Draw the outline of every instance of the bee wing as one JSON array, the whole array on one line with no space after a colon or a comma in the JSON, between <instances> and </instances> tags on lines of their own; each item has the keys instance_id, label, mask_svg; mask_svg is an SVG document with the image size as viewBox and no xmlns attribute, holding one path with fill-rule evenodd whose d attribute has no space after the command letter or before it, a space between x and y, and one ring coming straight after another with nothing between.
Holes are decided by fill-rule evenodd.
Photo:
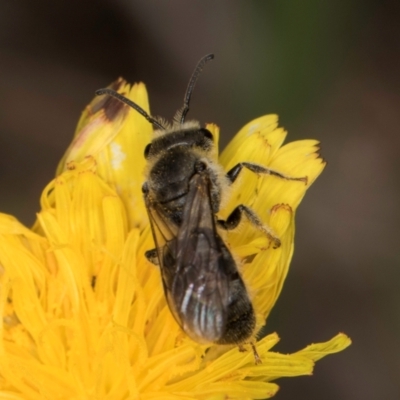
<instances>
[{"instance_id":1,"label":"bee wing","mask_svg":"<svg viewBox=\"0 0 400 400\"><path fill-rule=\"evenodd\" d=\"M153 236L161 268L164 265L163 261L167 253L175 254L176 238L179 229L174 223L169 220L158 203L151 201L147 195L145 195L145 203L149 218Z\"/></svg>"},{"instance_id":2,"label":"bee wing","mask_svg":"<svg viewBox=\"0 0 400 400\"><path fill-rule=\"evenodd\" d=\"M164 289L170 308L175 315L175 318L178 319L169 295L172 280L173 280L176 273L176 269L177 265L176 260L178 226L168 217L160 204L151 200L148 195L145 195L145 203L149 218L158 258L159 264L161 271Z\"/></svg>"},{"instance_id":3,"label":"bee wing","mask_svg":"<svg viewBox=\"0 0 400 400\"><path fill-rule=\"evenodd\" d=\"M176 270L169 291L175 309L175 313L184 330L197 341L208 341L215 342L221 338L226 328L230 295L230 286L231 280L236 279L237 272L236 265L230 252L216 231L215 218L211 202L210 179L207 173L202 174L196 174L191 178L182 218L182 223L178 231L176 249Z\"/></svg>"},{"instance_id":4,"label":"bee wing","mask_svg":"<svg viewBox=\"0 0 400 400\"><path fill-rule=\"evenodd\" d=\"M156 202L151 202L150 198L145 198L147 208L155 242L160 265L164 290L169 306L175 318L185 332L195 340L199 342L216 342L223 336L227 323L231 290L231 284L239 279L236 265L230 252L216 231L215 218L211 203L210 186L210 179L207 173L194 175L191 179L182 214L182 222L180 226L176 226L167 216L160 205Z\"/></svg>"}]
</instances>

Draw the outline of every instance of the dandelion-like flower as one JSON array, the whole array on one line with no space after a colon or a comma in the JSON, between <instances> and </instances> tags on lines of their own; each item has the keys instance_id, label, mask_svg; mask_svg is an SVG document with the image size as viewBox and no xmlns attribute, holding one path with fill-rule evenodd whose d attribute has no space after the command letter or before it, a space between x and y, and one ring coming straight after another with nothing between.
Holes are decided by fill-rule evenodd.
<instances>
[{"instance_id":1,"label":"dandelion-like flower","mask_svg":"<svg viewBox=\"0 0 400 400\"><path fill-rule=\"evenodd\" d=\"M33 229L28 229L11 216L0 213L0 397L13 400L74 399L156 399L171 400L208 399L263 399L273 396L278 389L276 378L311 374L315 361L329 354L343 350L351 341L341 333L328 342L311 345L293 354L285 355L270 351L279 339L274 332L255 343L262 363L257 366L251 351L241 352L234 346L196 344L183 333L168 309L163 292L160 271L146 260L144 252L154 247L141 192L145 162L143 151L152 138L152 126L139 114L111 98L101 97L93 100L80 119L74 139L59 166L56 178L43 190L41 208ZM263 235L244 221L240 230L229 232L225 239L233 253L241 260L240 268L255 310L258 330L262 327L282 288L293 252L294 214L306 190L323 170L324 164L318 153L318 142L311 140L296 141L282 146L287 132L277 126L277 115L267 115L251 122L241 129L218 159L226 170L244 159L261 164L291 176L308 176L308 184L282 180L272 176L260 176L244 171L241 179L233 185L230 199L221 212L221 218L239 202L250 206L277 233L282 245L274 250ZM144 84L130 86L120 79L112 85L148 112L149 106ZM219 130L215 125L208 125L217 146Z\"/></svg>"}]
</instances>

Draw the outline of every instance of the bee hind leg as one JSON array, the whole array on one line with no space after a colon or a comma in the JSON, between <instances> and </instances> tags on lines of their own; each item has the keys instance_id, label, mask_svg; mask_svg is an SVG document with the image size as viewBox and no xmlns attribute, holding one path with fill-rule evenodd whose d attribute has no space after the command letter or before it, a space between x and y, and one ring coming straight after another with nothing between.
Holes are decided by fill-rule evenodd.
<instances>
[{"instance_id":1,"label":"bee hind leg","mask_svg":"<svg viewBox=\"0 0 400 400\"><path fill-rule=\"evenodd\" d=\"M153 264L158 266L159 264L158 254L156 249L152 249L145 252L145 256L149 262L150 262Z\"/></svg>"},{"instance_id":2,"label":"bee hind leg","mask_svg":"<svg viewBox=\"0 0 400 400\"><path fill-rule=\"evenodd\" d=\"M244 214L252 225L266 235L271 242L273 242L273 247L276 248L280 247L281 243L280 239L276 235L271 228L263 223L254 211L250 208L246 206L242 205L238 205L231 213L226 220L217 220L218 226L226 230L232 230L236 228L239 224L241 220L242 214Z\"/></svg>"},{"instance_id":3,"label":"bee hind leg","mask_svg":"<svg viewBox=\"0 0 400 400\"><path fill-rule=\"evenodd\" d=\"M252 348L253 353L255 361L255 364L260 365L258 364L262 364L261 358L260 357L257 351L255 344L252 341L250 344Z\"/></svg>"},{"instance_id":4,"label":"bee hind leg","mask_svg":"<svg viewBox=\"0 0 400 400\"><path fill-rule=\"evenodd\" d=\"M252 349L256 365L262 364L261 358L260 357L257 351L255 344L252 342L249 343ZM247 350L244 345L245 344L239 344L238 347L240 352L246 352Z\"/></svg>"}]
</instances>

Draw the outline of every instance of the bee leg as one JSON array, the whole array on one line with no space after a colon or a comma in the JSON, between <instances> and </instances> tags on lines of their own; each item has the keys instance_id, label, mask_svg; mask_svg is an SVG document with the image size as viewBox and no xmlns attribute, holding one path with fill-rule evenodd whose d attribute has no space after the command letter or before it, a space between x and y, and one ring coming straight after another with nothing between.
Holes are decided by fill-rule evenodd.
<instances>
[{"instance_id":1,"label":"bee leg","mask_svg":"<svg viewBox=\"0 0 400 400\"><path fill-rule=\"evenodd\" d=\"M252 342L249 344L251 345L256 365L262 364L261 358L260 357L257 351L255 344Z\"/></svg>"},{"instance_id":2,"label":"bee leg","mask_svg":"<svg viewBox=\"0 0 400 400\"><path fill-rule=\"evenodd\" d=\"M303 182L307 185L308 180L307 176L303 177L293 177L283 174L279 172L265 167L260 165L247 162L241 162L236 165L227 172L227 177L232 184L236 180L239 174L244 167L251 171L257 174L266 174L275 176L286 180L299 181Z\"/></svg>"},{"instance_id":3,"label":"bee leg","mask_svg":"<svg viewBox=\"0 0 400 400\"><path fill-rule=\"evenodd\" d=\"M262 364L261 358L260 357L257 351L255 344L252 342L249 343L252 349L256 365ZM247 350L243 344L239 344L238 347L240 352L246 352Z\"/></svg>"},{"instance_id":4,"label":"bee leg","mask_svg":"<svg viewBox=\"0 0 400 400\"><path fill-rule=\"evenodd\" d=\"M158 266L159 265L159 261L157 251L156 249L152 249L145 252L145 256L149 262L150 262L153 264Z\"/></svg>"},{"instance_id":5,"label":"bee leg","mask_svg":"<svg viewBox=\"0 0 400 400\"><path fill-rule=\"evenodd\" d=\"M231 213L226 220L217 220L218 226L226 230L232 230L236 228L239 224L241 220L242 214L244 214L252 225L266 235L270 241L274 242L274 248L280 247L281 243L280 239L276 235L270 227L264 224L253 210L246 206L242 205L238 205Z\"/></svg>"}]
</instances>

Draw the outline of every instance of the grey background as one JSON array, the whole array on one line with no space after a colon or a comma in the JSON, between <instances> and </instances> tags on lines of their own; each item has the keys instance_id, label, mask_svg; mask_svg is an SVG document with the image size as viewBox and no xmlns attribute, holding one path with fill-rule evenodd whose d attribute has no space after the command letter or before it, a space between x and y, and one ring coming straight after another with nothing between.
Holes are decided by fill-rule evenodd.
<instances>
[{"instance_id":1,"label":"grey background","mask_svg":"<svg viewBox=\"0 0 400 400\"><path fill-rule=\"evenodd\" d=\"M0 8L0 211L13 214L28 225L33 222L41 190L53 176L57 163L69 143L81 111L91 99L95 90L122 76L131 81L145 81L150 92L152 114L170 118L180 105L192 69L201 56L213 51L217 56L201 77L193 98L190 116L203 122L216 122L221 128L225 144L245 122L267 113L279 113L281 124L289 130L289 139L314 138L321 140L323 157L329 162L327 168L307 195L298 212L295 255L286 285L269 321L269 330L279 332L281 340L276 349L282 352L293 352L312 342L325 341L341 330L352 337L353 345L346 351L318 362L314 376L279 380L281 388L276 398L317 400L400 399L399 191L400 61L400 6L396 0L369 1L363 0L334 1L298 0L241 1L182 0L166 1L93 0L48 2L23 0L3 1Z\"/></svg>"}]
</instances>

